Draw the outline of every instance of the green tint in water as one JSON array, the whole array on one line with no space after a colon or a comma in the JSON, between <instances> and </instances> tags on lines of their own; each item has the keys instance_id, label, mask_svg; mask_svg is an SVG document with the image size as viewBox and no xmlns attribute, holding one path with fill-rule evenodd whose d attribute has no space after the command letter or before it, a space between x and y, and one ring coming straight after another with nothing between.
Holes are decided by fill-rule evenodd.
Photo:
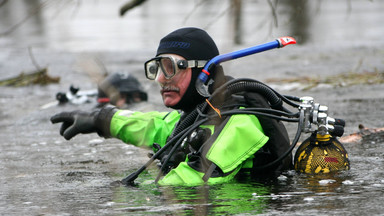
<instances>
[{"instance_id":1,"label":"green tint in water","mask_svg":"<svg viewBox=\"0 0 384 216\"><path fill-rule=\"evenodd\" d=\"M125 213L142 215L143 214L164 214L187 215L204 215L245 214L259 214L265 212L271 199L270 192L271 186L267 186L259 183L243 183L235 182L227 184L209 186L189 187L159 187L152 183L146 184L145 182L135 186L126 187L122 186L115 188L113 202L114 211ZM147 172L142 177L150 179L151 177Z\"/></svg>"},{"instance_id":2,"label":"green tint in water","mask_svg":"<svg viewBox=\"0 0 384 216\"><path fill-rule=\"evenodd\" d=\"M350 185L353 180L353 174L349 171L319 175L299 174L291 171L283 175L279 176L276 181L270 181L263 183L252 181L248 179L221 185L208 185L196 187L162 187L156 186L153 182L153 176L147 172L142 174L137 181L138 185L129 187L119 186L113 189L113 201L111 205L113 213L135 215L248 215L267 215L276 214L295 215L322 214L330 210L343 214L348 212L351 206L355 205L361 197L360 193L349 193L357 190L361 186L355 185ZM353 201L355 204L348 204Z\"/></svg>"},{"instance_id":3,"label":"green tint in water","mask_svg":"<svg viewBox=\"0 0 384 216\"><path fill-rule=\"evenodd\" d=\"M269 198L264 195L269 195L269 189L267 186L260 184L231 183L229 184L211 186L204 186L193 188L169 188L174 198L170 201L177 203L181 203L193 206L193 208L184 213L192 213L196 215L210 215L214 214L219 215L228 214L255 213L262 213L267 206Z\"/></svg>"}]
</instances>

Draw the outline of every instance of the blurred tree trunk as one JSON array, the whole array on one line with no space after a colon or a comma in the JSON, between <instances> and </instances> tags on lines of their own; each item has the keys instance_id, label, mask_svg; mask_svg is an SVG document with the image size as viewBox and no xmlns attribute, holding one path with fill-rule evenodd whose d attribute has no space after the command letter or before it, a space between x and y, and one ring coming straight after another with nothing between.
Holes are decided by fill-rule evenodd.
<instances>
[{"instance_id":1,"label":"blurred tree trunk","mask_svg":"<svg viewBox=\"0 0 384 216\"><path fill-rule=\"evenodd\" d=\"M242 0L231 0L231 10L233 19L234 41L235 44L240 44L242 43L242 39L241 34L242 36L242 30L241 25L242 21L241 16L242 18Z\"/></svg>"},{"instance_id":2,"label":"blurred tree trunk","mask_svg":"<svg viewBox=\"0 0 384 216\"><path fill-rule=\"evenodd\" d=\"M0 0L0 7L4 5L6 2L7 4L7 0Z\"/></svg>"},{"instance_id":3,"label":"blurred tree trunk","mask_svg":"<svg viewBox=\"0 0 384 216\"><path fill-rule=\"evenodd\" d=\"M308 39L309 35L308 34L308 28L310 24L310 15L308 12L308 1L306 0L292 0L290 1L282 1L281 3L285 5L288 8L290 8L290 23L291 35L297 39L301 43L299 44L304 44Z\"/></svg>"}]
</instances>

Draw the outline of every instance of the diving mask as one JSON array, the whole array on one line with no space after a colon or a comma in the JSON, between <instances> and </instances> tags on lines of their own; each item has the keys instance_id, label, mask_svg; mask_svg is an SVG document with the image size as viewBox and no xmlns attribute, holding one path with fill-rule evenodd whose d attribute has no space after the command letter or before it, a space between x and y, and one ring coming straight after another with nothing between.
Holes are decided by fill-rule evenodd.
<instances>
[{"instance_id":1,"label":"diving mask","mask_svg":"<svg viewBox=\"0 0 384 216\"><path fill-rule=\"evenodd\" d=\"M159 69L163 73L166 79L170 79L182 70L189 68L203 68L204 66L207 62L206 60L189 60L181 59L171 55L162 55L151 59L146 62L145 63L145 71L146 77L150 80L156 80L159 74Z\"/></svg>"}]
</instances>

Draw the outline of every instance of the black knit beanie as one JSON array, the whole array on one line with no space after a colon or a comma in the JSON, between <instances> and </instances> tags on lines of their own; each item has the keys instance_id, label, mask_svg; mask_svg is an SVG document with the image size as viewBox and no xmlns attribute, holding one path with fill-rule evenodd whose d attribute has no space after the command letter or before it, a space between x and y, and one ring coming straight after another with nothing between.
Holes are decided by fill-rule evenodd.
<instances>
[{"instance_id":1,"label":"black knit beanie","mask_svg":"<svg viewBox=\"0 0 384 216\"><path fill-rule=\"evenodd\" d=\"M220 54L215 43L211 37L203 30L198 28L190 27L186 28L182 28L172 32L161 39L156 55L157 56L163 54L176 54L181 56L188 60L209 60ZM195 106L203 102L204 98L197 91L195 87L196 80L198 76L202 70L202 68L192 68L192 76L190 84L182 99L175 105L170 108L179 109L188 112L195 108ZM211 72L211 77L214 77L214 71Z\"/></svg>"}]
</instances>

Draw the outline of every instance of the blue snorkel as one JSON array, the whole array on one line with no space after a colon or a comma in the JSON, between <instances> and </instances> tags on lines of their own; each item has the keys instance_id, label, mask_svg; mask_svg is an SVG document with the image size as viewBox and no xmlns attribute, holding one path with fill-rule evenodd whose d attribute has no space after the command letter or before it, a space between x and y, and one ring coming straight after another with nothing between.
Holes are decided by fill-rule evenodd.
<instances>
[{"instance_id":1,"label":"blue snorkel","mask_svg":"<svg viewBox=\"0 0 384 216\"><path fill-rule=\"evenodd\" d=\"M296 44L296 40L291 37L280 37L274 41L259 45L244 49L225 54L219 55L213 58L208 62L207 62L202 71L199 75L196 81L196 89L201 96L205 97L209 97L210 95L208 88L209 88L209 85L213 83L213 80L209 79L210 72L215 66L223 62L230 60L239 58L257 53L276 48L281 48L287 45L292 44Z\"/></svg>"}]
</instances>

